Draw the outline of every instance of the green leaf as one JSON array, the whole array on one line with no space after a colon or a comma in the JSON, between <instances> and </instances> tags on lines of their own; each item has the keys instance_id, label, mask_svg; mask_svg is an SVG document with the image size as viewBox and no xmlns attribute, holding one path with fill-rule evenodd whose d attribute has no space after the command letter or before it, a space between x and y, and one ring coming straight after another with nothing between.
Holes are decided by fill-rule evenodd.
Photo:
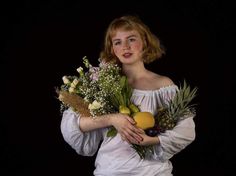
<instances>
[{"instance_id":1,"label":"green leaf","mask_svg":"<svg viewBox=\"0 0 236 176\"><path fill-rule=\"evenodd\" d=\"M143 146L135 144L132 144L131 147L136 150L136 151L140 157L141 159L145 159L146 155L148 155L148 153L153 154L154 154L153 147L154 146Z\"/></svg>"},{"instance_id":2,"label":"green leaf","mask_svg":"<svg viewBox=\"0 0 236 176\"><path fill-rule=\"evenodd\" d=\"M117 130L113 127L111 127L107 133L107 137L112 137L116 136L117 132Z\"/></svg>"}]
</instances>

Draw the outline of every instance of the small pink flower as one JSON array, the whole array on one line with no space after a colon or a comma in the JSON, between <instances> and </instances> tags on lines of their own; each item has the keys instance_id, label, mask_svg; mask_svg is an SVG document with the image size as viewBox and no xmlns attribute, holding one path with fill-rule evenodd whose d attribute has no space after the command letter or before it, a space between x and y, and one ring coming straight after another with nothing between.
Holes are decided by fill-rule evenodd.
<instances>
[{"instance_id":1,"label":"small pink flower","mask_svg":"<svg viewBox=\"0 0 236 176\"><path fill-rule=\"evenodd\" d=\"M99 71L99 67L91 67L89 70L89 71L91 75L90 74L90 79L93 81L97 81L98 79Z\"/></svg>"}]
</instances>

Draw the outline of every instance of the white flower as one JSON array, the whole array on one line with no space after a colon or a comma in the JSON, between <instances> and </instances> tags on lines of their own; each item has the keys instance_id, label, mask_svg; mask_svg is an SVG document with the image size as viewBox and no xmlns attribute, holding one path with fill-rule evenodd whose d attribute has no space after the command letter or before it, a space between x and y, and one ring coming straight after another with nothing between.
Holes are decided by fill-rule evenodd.
<instances>
[{"instance_id":1,"label":"white flower","mask_svg":"<svg viewBox=\"0 0 236 176\"><path fill-rule=\"evenodd\" d=\"M66 84L70 84L70 80L66 77L68 76L63 76L62 79L65 85Z\"/></svg>"},{"instance_id":2,"label":"white flower","mask_svg":"<svg viewBox=\"0 0 236 176\"><path fill-rule=\"evenodd\" d=\"M74 79L72 83L71 82L71 87L76 88L76 86L78 83L79 82L78 79Z\"/></svg>"},{"instance_id":3,"label":"white flower","mask_svg":"<svg viewBox=\"0 0 236 176\"><path fill-rule=\"evenodd\" d=\"M98 109L102 107L102 104L96 100L94 100L91 105L91 102L88 107L90 109L88 110L93 110Z\"/></svg>"},{"instance_id":4,"label":"white flower","mask_svg":"<svg viewBox=\"0 0 236 176\"><path fill-rule=\"evenodd\" d=\"M58 98L60 101L63 101L64 96L61 94L60 94Z\"/></svg>"},{"instance_id":5,"label":"white flower","mask_svg":"<svg viewBox=\"0 0 236 176\"><path fill-rule=\"evenodd\" d=\"M70 93L74 93L75 92L75 88L74 87L70 87L69 90Z\"/></svg>"},{"instance_id":6,"label":"white flower","mask_svg":"<svg viewBox=\"0 0 236 176\"><path fill-rule=\"evenodd\" d=\"M77 72L81 73L83 70L82 66L81 68L80 66L78 69L77 67Z\"/></svg>"},{"instance_id":7,"label":"white flower","mask_svg":"<svg viewBox=\"0 0 236 176\"><path fill-rule=\"evenodd\" d=\"M82 67L78 67L80 68L77 68L77 72L79 73L81 77L84 76L83 68Z\"/></svg>"}]
</instances>

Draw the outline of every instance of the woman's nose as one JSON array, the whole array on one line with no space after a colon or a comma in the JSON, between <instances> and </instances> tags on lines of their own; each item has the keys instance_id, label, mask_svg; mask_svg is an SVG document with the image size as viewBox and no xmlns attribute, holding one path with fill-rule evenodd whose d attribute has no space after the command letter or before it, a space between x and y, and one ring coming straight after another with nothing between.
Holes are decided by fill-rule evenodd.
<instances>
[{"instance_id":1,"label":"woman's nose","mask_svg":"<svg viewBox=\"0 0 236 176\"><path fill-rule=\"evenodd\" d=\"M130 47L130 45L128 41L127 41L123 43L123 49L129 49Z\"/></svg>"}]
</instances>

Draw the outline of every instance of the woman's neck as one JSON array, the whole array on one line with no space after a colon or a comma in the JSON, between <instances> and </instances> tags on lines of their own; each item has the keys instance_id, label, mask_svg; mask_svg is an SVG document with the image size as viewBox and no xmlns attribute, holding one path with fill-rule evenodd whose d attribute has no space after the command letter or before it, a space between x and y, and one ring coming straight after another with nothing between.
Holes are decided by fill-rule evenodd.
<instances>
[{"instance_id":1,"label":"woman's neck","mask_svg":"<svg viewBox=\"0 0 236 176\"><path fill-rule=\"evenodd\" d=\"M145 67L143 62L137 62L139 63L128 65L122 65L123 72L127 77L130 83L132 84L132 82L134 82L138 80L144 76L147 72L146 68Z\"/></svg>"}]
</instances>

